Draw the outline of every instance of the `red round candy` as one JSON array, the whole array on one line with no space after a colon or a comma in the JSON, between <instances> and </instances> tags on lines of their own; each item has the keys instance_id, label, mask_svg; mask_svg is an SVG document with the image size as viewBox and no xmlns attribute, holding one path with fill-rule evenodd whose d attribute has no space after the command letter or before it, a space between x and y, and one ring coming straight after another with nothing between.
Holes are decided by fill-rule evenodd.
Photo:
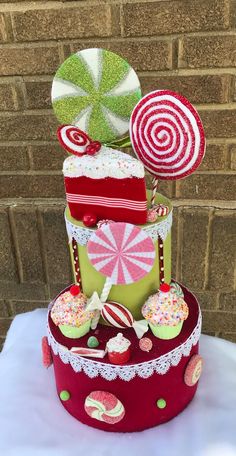
<instances>
[{"instance_id":1,"label":"red round candy","mask_svg":"<svg viewBox=\"0 0 236 456\"><path fill-rule=\"evenodd\" d=\"M72 287L71 285L70 292L72 295L72 296L76 296L80 293L80 289L79 285L73 285Z\"/></svg>"},{"instance_id":2,"label":"red round candy","mask_svg":"<svg viewBox=\"0 0 236 456\"><path fill-rule=\"evenodd\" d=\"M160 285L160 291L163 292L169 292L171 287L170 286L169 284L165 283L164 283Z\"/></svg>"},{"instance_id":3,"label":"red round candy","mask_svg":"<svg viewBox=\"0 0 236 456\"><path fill-rule=\"evenodd\" d=\"M86 148L86 153L89 155L94 155L98 153L101 147L101 143L97 141L94 141L90 143Z\"/></svg>"},{"instance_id":4,"label":"red round candy","mask_svg":"<svg viewBox=\"0 0 236 456\"><path fill-rule=\"evenodd\" d=\"M91 213L86 213L85 215L84 213L83 220L83 224L88 227L92 227L96 225L97 221L97 216L95 214Z\"/></svg>"}]
</instances>

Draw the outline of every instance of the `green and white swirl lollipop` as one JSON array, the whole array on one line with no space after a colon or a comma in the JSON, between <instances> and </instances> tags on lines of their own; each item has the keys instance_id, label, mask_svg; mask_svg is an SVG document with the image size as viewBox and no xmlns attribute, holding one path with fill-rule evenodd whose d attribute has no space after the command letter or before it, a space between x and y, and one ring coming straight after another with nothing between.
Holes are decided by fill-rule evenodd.
<instances>
[{"instance_id":1,"label":"green and white swirl lollipop","mask_svg":"<svg viewBox=\"0 0 236 456\"><path fill-rule=\"evenodd\" d=\"M122 58L118 55L112 52L102 49L95 48L83 50L72 55L60 66L54 78L52 86L52 103L55 115L61 123L73 125L86 132L92 139L105 143L109 142L121 137L128 132L130 116L136 104L141 98L141 94L140 83L137 75L131 66Z\"/></svg>"}]
</instances>

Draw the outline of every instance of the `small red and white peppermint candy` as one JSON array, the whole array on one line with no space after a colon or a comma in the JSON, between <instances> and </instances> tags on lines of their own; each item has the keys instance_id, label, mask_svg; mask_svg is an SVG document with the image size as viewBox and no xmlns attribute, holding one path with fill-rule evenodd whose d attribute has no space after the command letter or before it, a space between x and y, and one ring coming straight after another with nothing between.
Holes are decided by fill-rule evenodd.
<instances>
[{"instance_id":1,"label":"small red and white peppermint candy","mask_svg":"<svg viewBox=\"0 0 236 456\"><path fill-rule=\"evenodd\" d=\"M43 366L47 368L51 366L53 362L51 351L51 349L48 343L48 339L45 335L42 339L42 356Z\"/></svg>"},{"instance_id":2,"label":"small red and white peppermint candy","mask_svg":"<svg viewBox=\"0 0 236 456\"><path fill-rule=\"evenodd\" d=\"M92 418L106 423L111 425L117 423L122 420L125 414L125 408L121 402L116 396L109 392L103 391L92 391L86 398L84 405L85 410L88 415Z\"/></svg>"},{"instance_id":3,"label":"small red and white peppermint candy","mask_svg":"<svg viewBox=\"0 0 236 456\"><path fill-rule=\"evenodd\" d=\"M142 337L144 333L148 331L148 325L146 320L135 321L132 314L126 307L119 303L113 301L109 301L104 303L101 311L101 315L106 322L115 327L124 329L133 327L138 338Z\"/></svg>"},{"instance_id":4,"label":"small red and white peppermint candy","mask_svg":"<svg viewBox=\"0 0 236 456\"><path fill-rule=\"evenodd\" d=\"M114 223L114 221L112 220L106 219L102 219L104 220L99 220L97 223L97 227L100 228L105 225L109 225L110 223Z\"/></svg>"},{"instance_id":5,"label":"small red and white peppermint candy","mask_svg":"<svg viewBox=\"0 0 236 456\"><path fill-rule=\"evenodd\" d=\"M131 115L130 124L130 136L133 148L137 156L143 163L145 167L155 178L165 180L175 180L184 178L193 173L199 166L204 156L205 150L205 139L203 127L199 114L187 99L180 94L167 90L156 90L144 96L136 105Z\"/></svg>"},{"instance_id":6,"label":"small red and white peppermint candy","mask_svg":"<svg viewBox=\"0 0 236 456\"><path fill-rule=\"evenodd\" d=\"M153 211L154 209L156 213L159 217L168 215L169 211L169 207L163 204L158 204L153 207Z\"/></svg>"},{"instance_id":7,"label":"small red and white peppermint candy","mask_svg":"<svg viewBox=\"0 0 236 456\"><path fill-rule=\"evenodd\" d=\"M148 209L147 214L147 222L152 223L154 223L157 219L157 213L155 209L156 208L150 208L152 209Z\"/></svg>"},{"instance_id":8,"label":"small red and white peppermint candy","mask_svg":"<svg viewBox=\"0 0 236 456\"><path fill-rule=\"evenodd\" d=\"M185 370L184 377L184 381L187 386L194 386L198 381L201 375L202 371L203 364L203 360L201 356L197 354L194 354L190 359Z\"/></svg>"},{"instance_id":9,"label":"small red and white peppermint candy","mask_svg":"<svg viewBox=\"0 0 236 456\"><path fill-rule=\"evenodd\" d=\"M77 156L81 156L85 154L91 155L95 155L99 151L101 147L101 143L97 141L93 141L85 132L74 126L70 125L63 125L58 128L57 133L58 139L63 148L68 152L72 154Z\"/></svg>"},{"instance_id":10,"label":"small red and white peppermint candy","mask_svg":"<svg viewBox=\"0 0 236 456\"><path fill-rule=\"evenodd\" d=\"M151 339L147 337L143 337L145 338L141 338L139 342L139 346L142 351L144 351L148 352L152 349L153 345L153 343Z\"/></svg>"}]
</instances>

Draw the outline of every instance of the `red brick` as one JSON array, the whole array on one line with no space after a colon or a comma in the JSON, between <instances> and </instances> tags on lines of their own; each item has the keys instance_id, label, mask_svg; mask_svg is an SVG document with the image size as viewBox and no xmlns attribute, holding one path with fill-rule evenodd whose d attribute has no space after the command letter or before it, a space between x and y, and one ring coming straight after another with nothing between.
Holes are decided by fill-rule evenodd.
<instances>
[{"instance_id":1,"label":"red brick","mask_svg":"<svg viewBox=\"0 0 236 456\"><path fill-rule=\"evenodd\" d=\"M47 145L34 145L30 146L30 151L32 163L32 168L35 170L57 170L62 171L63 162L66 157L65 151L60 145L54 144L49 144Z\"/></svg>"},{"instance_id":2,"label":"red brick","mask_svg":"<svg viewBox=\"0 0 236 456\"><path fill-rule=\"evenodd\" d=\"M203 311L203 332L208 331L236 332L236 313L232 315L232 312L210 311Z\"/></svg>"},{"instance_id":3,"label":"red brick","mask_svg":"<svg viewBox=\"0 0 236 456\"><path fill-rule=\"evenodd\" d=\"M206 291L194 291L194 295L195 294L197 298L199 303L202 310L213 310L217 308L218 301L217 294L217 293Z\"/></svg>"},{"instance_id":4,"label":"red brick","mask_svg":"<svg viewBox=\"0 0 236 456\"><path fill-rule=\"evenodd\" d=\"M231 147L230 145L230 166L232 170L236 170L236 145L232 145Z\"/></svg>"},{"instance_id":5,"label":"red brick","mask_svg":"<svg viewBox=\"0 0 236 456\"><path fill-rule=\"evenodd\" d=\"M185 199L213 200L230 200L234 201L236 192L235 185L236 187L236 180L234 175L220 174L206 174L202 175L194 174L185 179L176 181L176 193L177 197Z\"/></svg>"},{"instance_id":6,"label":"red brick","mask_svg":"<svg viewBox=\"0 0 236 456\"><path fill-rule=\"evenodd\" d=\"M236 312L236 293L234 292L232 293L222 293L220 296L220 309L227 311L229 311Z\"/></svg>"},{"instance_id":7,"label":"red brick","mask_svg":"<svg viewBox=\"0 0 236 456\"><path fill-rule=\"evenodd\" d=\"M41 300L45 300L49 298L48 296L47 289L46 285L39 283L41 284L34 283L32 286L32 283L16 283L10 280L10 275L5 280L1 282L0 291L0 298L7 300L30 300L34 301Z\"/></svg>"},{"instance_id":8,"label":"red brick","mask_svg":"<svg viewBox=\"0 0 236 456\"><path fill-rule=\"evenodd\" d=\"M0 167L1 171L7 171L28 170L29 168L29 161L28 156L27 149L25 146L13 145L7 145L3 146L0 146Z\"/></svg>"},{"instance_id":9,"label":"red brick","mask_svg":"<svg viewBox=\"0 0 236 456\"><path fill-rule=\"evenodd\" d=\"M7 333L10 326L12 322L12 319L8 318L0 318L0 335L1 337L6 336Z\"/></svg>"},{"instance_id":10,"label":"red brick","mask_svg":"<svg viewBox=\"0 0 236 456\"><path fill-rule=\"evenodd\" d=\"M71 273L70 258L68 246L68 240L65 227L64 218L64 206L56 208L48 208L43 210L42 212L44 231L44 238L48 267L49 281L52 283L71 283Z\"/></svg>"},{"instance_id":11,"label":"red brick","mask_svg":"<svg viewBox=\"0 0 236 456\"><path fill-rule=\"evenodd\" d=\"M39 140L51 140L56 138L56 132L58 124L56 118L51 114L32 113L28 112L24 112L22 113L15 113L4 115L0 115L0 134L1 140L6 141L14 141Z\"/></svg>"},{"instance_id":12,"label":"red brick","mask_svg":"<svg viewBox=\"0 0 236 456\"><path fill-rule=\"evenodd\" d=\"M30 43L26 45L11 45L5 46L0 49L1 73L2 76L7 75L23 75L46 74L50 74L55 73L60 63L58 48L56 44L49 45L49 44L43 46Z\"/></svg>"},{"instance_id":13,"label":"red brick","mask_svg":"<svg viewBox=\"0 0 236 456\"><path fill-rule=\"evenodd\" d=\"M65 198L65 193L64 188L63 179L62 175L39 175L35 174L28 175L17 174L13 175L2 175L1 177L0 198Z\"/></svg>"},{"instance_id":14,"label":"red brick","mask_svg":"<svg viewBox=\"0 0 236 456\"><path fill-rule=\"evenodd\" d=\"M147 93L157 89L163 89L172 90L181 94L188 98L190 102L202 104L203 103L226 103L228 100L228 90L231 80L231 75L192 75L188 76L184 75L176 75L170 76L167 74L164 76L145 76L140 78L143 94Z\"/></svg>"},{"instance_id":15,"label":"red brick","mask_svg":"<svg viewBox=\"0 0 236 456\"><path fill-rule=\"evenodd\" d=\"M56 39L85 38L97 36L102 37L111 36L113 28L111 13L111 5L102 4L86 5L79 2L76 7L60 8L61 4L56 8L48 8L36 10L32 10L13 12L12 15L14 35L16 41L28 41Z\"/></svg>"},{"instance_id":16,"label":"red brick","mask_svg":"<svg viewBox=\"0 0 236 456\"><path fill-rule=\"evenodd\" d=\"M19 109L18 101L17 98L17 94L16 85L3 82L1 82L0 85L0 105L1 111L15 111Z\"/></svg>"},{"instance_id":17,"label":"red brick","mask_svg":"<svg viewBox=\"0 0 236 456\"><path fill-rule=\"evenodd\" d=\"M172 46L170 41L159 39L158 40L146 41L134 41L130 40L126 41L99 41L99 47L108 49L118 54L127 60L132 65L135 70L146 71L153 71L166 70L172 68ZM87 47L97 47L97 41L78 41L72 44L73 52L76 52Z\"/></svg>"},{"instance_id":18,"label":"red brick","mask_svg":"<svg viewBox=\"0 0 236 456\"><path fill-rule=\"evenodd\" d=\"M190 209L185 209L181 211L181 215L182 241L181 245L178 245L178 249L181 249L181 274L180 281L190 287L197 289L203 289L205 277L206 254L207 244L207 235L209 219L208 210L203 210L199 208L194 208Z\"/></svg>"},{"instance_id":19,"label":"red brick","mask_svg":"<svg viewBox=\"0 0 236 456\"><path fill-rule=\"evenodd\" d=\"M228 109L222 110L214 109L212 110L200 110L199 112L204 128L207 138L234 138L236 135L236 124L235 120L236 116L236 109Z\"/></svg>"},{"instance_id":20,"label":"red brick","mask_svg":"<svg viewBox=\"0 0 236 456\"><path fill-rule=\"evenodd\" d=\"M223 170L226 166L226 156L227 150L226 145L218 144L207 144L206 151L203 161L199 168L199 171L206 170Z\"/></svg>"},{"instance_id":21,"label":"red brick","mask_svg":"<svg viewBox=\"0 0 236 456\"><path fill-rule=\"evenodd\" d=\"M209 289L216 290L229 293L233 289L234 277L234 270L236 262L235 247L235 214L233 210L231 211L227 210L221 211L220 210L215 213L212 226L212 230L211 251L209 261Z\"/></svg>"},{"instance_id":22,"label":"red brick","mask_svg":"<svg viewBox=\"0 0 236 456\"><path fill-rule=\"evenodd\" d=\"M15 260L14 247L9 223L8 214L6 210L0 208L0 234L1 232L0 241L0 250L1 254L0 269L0 282L9 281L17 281L18 278ZM3 298L1 294L1 284L0 287L0 297Z\"/></svg>"},{"instance_id":23,"label":"red brick","mask_svg":"<svg viewBox=\"0 0 236 456\"><path fill-rule=\"evenodd\" d=\"M236 43L236 35L217 35L213 36L190 36L179 39L179 68L201 68L205 67L208 68L214 67L215 68L222 67L220 68L234 67L236 64L236 55L235 51Z\"/></svg>"},{"instance_id":24,"label":"red brick","mask_svg":"<svg viewBox=\"0 0 236 456\"><path fill-rule=\"evenodd\" d=\"M26 103L26 107L29 109L34 109L51 108L51 90L52 82L50 81L25 81Z\"/></svg>"},{"instance_id":25,"label":"red brick","mask_svg":"<svg viewBox=\"0 0 236 456\"><path fill-rule=\"evenodd\" d=\"M124 36L128 36L157 35L190 32L198 31L219 30L228 28L229 24L229 9L227 1L219 0L197 0L190 0L186 1L181 1L147 2L149 3L141 2L137 3L129 2L123 5Z\"/></svg>"},{"instance_id":26,"label":"red brick","mask_svg":"<svg viewBox=\"0 0 236 456\"><path fill-rule=\"evenodd\" d=\"M38 283L44 282L44 277L40 239L38 228L37 215L34 208L15 207L13 211L16 233L18 241L20 258L22 270L22 281L31 283L40 282Z\"/></svg>"}]
</instances>

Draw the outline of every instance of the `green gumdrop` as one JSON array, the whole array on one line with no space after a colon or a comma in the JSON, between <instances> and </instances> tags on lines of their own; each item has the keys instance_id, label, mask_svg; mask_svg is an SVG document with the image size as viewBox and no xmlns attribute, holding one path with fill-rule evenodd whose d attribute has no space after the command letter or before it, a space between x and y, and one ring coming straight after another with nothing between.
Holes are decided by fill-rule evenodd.
<instances>
[{"instance_id":1,"label":"green gumdrop","mask_svg":"<svg viewBox=\"0 0 236 456\"><path fill-rule=\"evenodd\" d=\"M161 409L164 409L166 406L166 401L162 398L160 399L158 399L157 402L157 407Z\"/></svg>"},{"instance_id":2,"label":"green gumdrop","mask_svg":"<svg viewBox=\"0 0 236 456\"><path fill-rule=\"evenodd\" d=\"M64 390L60 392L60 398L62 401L66 401L70 399L70 393L66 390Z\"/></svg>"},{"instance_id":3,"label":"green gumdrop","mask_svg":"<svg viewBox=\"0 0 236 456\"><path fill-rule=\"evenodd\" d=\"M91 338L90 336L87 342L88 347L91 348L95 348L99 346L99 342L97 338L95 336L91 336Z\"/></svg>"}]
</instances>

